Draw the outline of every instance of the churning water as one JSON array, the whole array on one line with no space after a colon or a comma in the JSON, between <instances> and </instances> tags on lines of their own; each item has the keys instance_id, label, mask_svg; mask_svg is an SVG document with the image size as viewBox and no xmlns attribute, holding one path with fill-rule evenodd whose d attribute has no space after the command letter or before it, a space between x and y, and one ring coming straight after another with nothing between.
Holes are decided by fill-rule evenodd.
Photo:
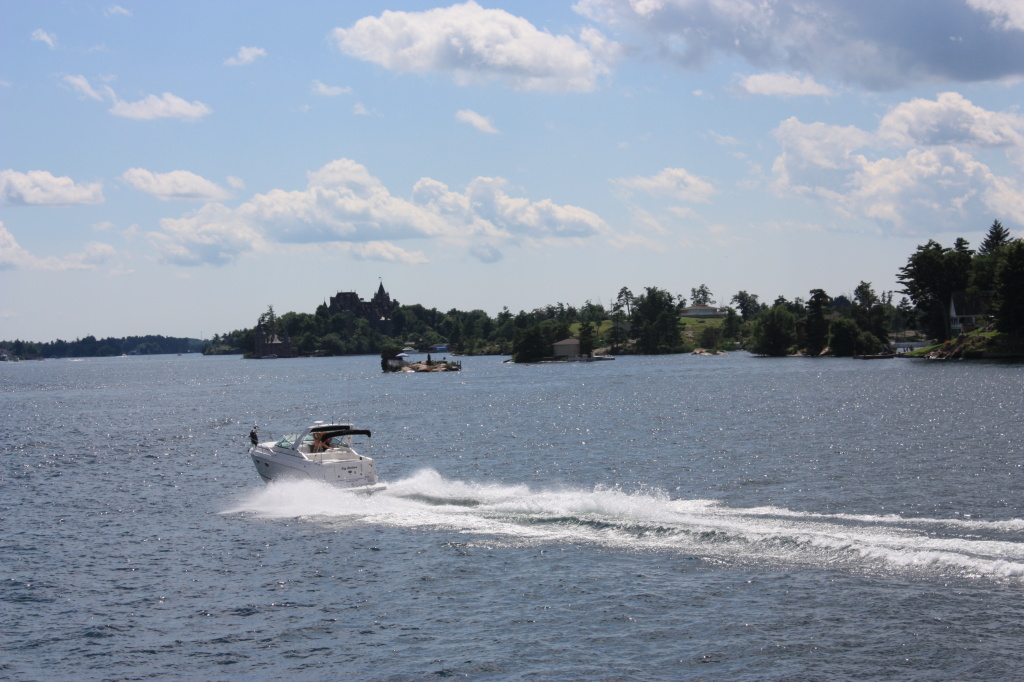
<instances>
[{"instance_id":1,"label":"churning water","mask_svg":"<svg viewBox=\"0 0 1024 682\"><path fill-rule=\"evenodd\" d=\"M1024 364L757 358L740 353L721 357L618 358L615 362L519 366L491 358L464 358L462 373L384 375L375 357L262 361L186 356L8 363L0 368L1 491L0 677L15 679L417 679L454 676L478 679L1008 679L1024 677ZM262 484L245 452L252 422L266 438L294 431L313 420L340 418L369 429L385 492L363 497L310 482Z\"/></svg>"}]
</instances>

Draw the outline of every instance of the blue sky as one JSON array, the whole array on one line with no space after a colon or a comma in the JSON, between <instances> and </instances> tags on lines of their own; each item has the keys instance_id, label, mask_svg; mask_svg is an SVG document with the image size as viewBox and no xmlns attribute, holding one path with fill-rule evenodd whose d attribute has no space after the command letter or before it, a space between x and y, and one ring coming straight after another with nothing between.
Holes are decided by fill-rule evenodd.
<instances>
[{"instance_id":1,"label":"blue sky","mask_svg":"<svg viewBox=\"0 0 1024 682\"><path fill-rule=\"evenodd\" d=\"M769 300L807 296L811 288L849 294L864 279L879 292L898 289L896 273L919 243L967 238L976 247L995 218L1020 237L1024 226L1024 4L1018 0L580 0L576 2L224 2L5 2L0 8L0 338L36 340L151 334L198 337L250 326L265 309L308 312L339 291L355 291L368 300L381 281L399 302L489 312L529 310L552 303L611 302L621 287L657 286L682 295L705 283L721 305L742 289Z\"/></svg>"}]
</instances>

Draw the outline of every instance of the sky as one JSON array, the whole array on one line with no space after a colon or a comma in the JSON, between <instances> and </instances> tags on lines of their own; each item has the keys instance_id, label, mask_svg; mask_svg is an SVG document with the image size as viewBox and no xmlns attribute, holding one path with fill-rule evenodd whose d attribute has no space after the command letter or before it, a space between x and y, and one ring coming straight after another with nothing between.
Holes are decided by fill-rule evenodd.
<instances>
[{"instance_id":1,"label":"sky","mask_svg":"<svg viewBox=\"0 0 1024 682\"><path fill-rule=\"evenodd\" d=\"M997 218L1016 237L1024 236L1024 5L1020 0L483 0L464 2L273 1L73 2L12 0L0 4L0 338L36 341L149 334L202 337L253 326L266 309L311 313L338 291L354 291L368 301L382 282L394 300L427 308L519 312L558 303L611 305L621 288L657 287L685 297L703 283L722 306L741 290L763 300L807 298L811 288L848 296L862 280L879 292L899 290L898 269L929 238L949 246L960 236L976 247Z\"/></svg>"}]
</instances>

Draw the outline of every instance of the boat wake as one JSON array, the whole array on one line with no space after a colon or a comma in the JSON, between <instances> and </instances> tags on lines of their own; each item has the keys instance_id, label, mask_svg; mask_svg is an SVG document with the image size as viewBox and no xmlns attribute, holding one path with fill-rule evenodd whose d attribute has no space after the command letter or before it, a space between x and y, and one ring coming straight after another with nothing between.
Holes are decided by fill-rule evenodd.
<instances>
[{"instance_id":1,"label":"boat wake","mask_svg":"<svg viewBox=\"0 0 1024 682\"><path fill-rule=\"evenodd\" d=\"M240 500L224 513L253 515L262 518L300 518L313 523L427 528L458 532L475 537L480 545L587 544L632 551L662 552L699 558L710 564L787 568L805 566L870 575L892 575L1024 581L1024 519L991 522L965 519L906 518L890 515L814 514L775 507L729 508L714 500L680 500L660 491L625 492L613 489L577 490L532 490L524 485L483 484L445 479L433 470L424 470L406 479L387 483L387 488L372 495L358 495L311 481L275 482Z\"/></svg>"}]
</instances>

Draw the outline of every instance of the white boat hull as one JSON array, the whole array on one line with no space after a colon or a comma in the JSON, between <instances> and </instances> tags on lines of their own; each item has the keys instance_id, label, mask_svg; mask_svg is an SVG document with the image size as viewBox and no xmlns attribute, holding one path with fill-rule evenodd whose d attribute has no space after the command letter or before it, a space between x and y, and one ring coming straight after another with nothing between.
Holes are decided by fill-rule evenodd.
<instances>
[{"instance_id":1,"label":"white boat hull","mask_svg":"<svg viewBox=\"0 0 1024 682\"><path fill-rule=\"evenodd\" d=\"M277 442L270 441L253 445L249 452L257 471L262 479L267 482L286 480L314 480L338 487L374 491L377 487L377 471L372 458L357 453L351 446L352 434L361 433L369 437L369 432L353 431L349 425L322 425L318 423L300 434L288 436Z\"/></svg>"},{"instance_id":2,"label":"white boat hull","mask_svg":"<svg viewBox=\"0 0 1024 682\"><path fill-rule=\"evenodd\" d=\"M342 487L376 486L377 480L376 470L371 459L362 457L360 459L320 462L310 461L291 455L274 453L272 448L256 446L249 451L259 475L267 482L282 480L311 479Z\"/></svg>"}]
</instances>

